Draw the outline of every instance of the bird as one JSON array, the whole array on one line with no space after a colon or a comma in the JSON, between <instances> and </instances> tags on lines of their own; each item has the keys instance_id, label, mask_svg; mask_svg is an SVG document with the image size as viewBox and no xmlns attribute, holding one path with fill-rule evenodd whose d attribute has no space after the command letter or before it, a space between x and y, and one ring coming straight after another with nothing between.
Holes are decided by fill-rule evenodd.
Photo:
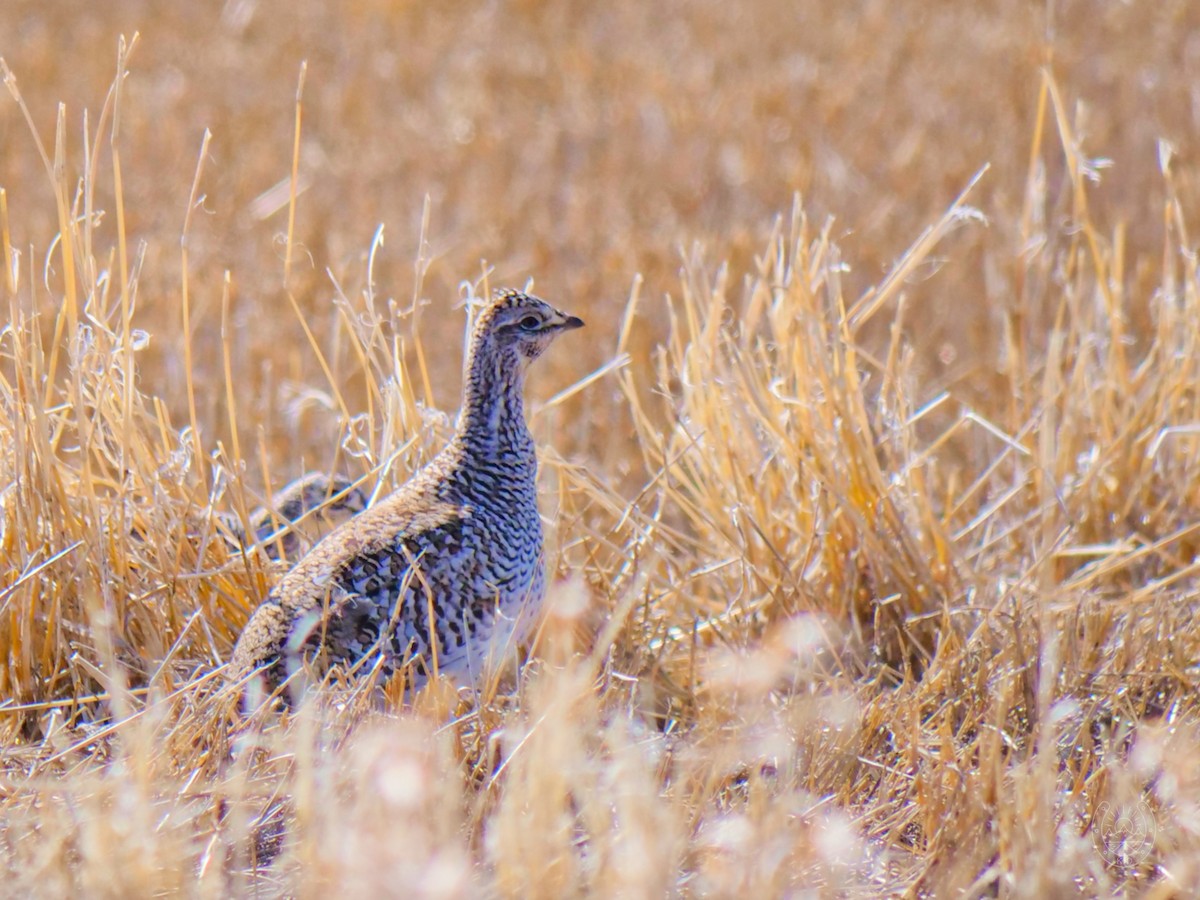
<instances>
[{"instance_id":1,"label":"bird","mask_svg":"<svg viewBox=\"0 0 1200 900\"><path fill-rule=\"evenodd\" d=\"M236 515L224 511L215 514L225 527L228 542L232 550L258 545L268 557L275 560L296 558L299 552L312 546L316 537L331 530L364 510L367 505L367 496L354 482L342 475L329 476L319 471L311 471L294 480L272 495L266 504L250 513L248 533Z\"/></svg>"},{"instance_id":2,"label":"bird","mask_svg":"<svg viewBox=\"0 0 1200 900\"><path fill-rule=\"evenodd\" d=\"M258 677L270 694L291 702L279 689L305 662L323 671L332 665L380 670L385 679L410 663L407 690L416 691L435 673L474 682L494 660L525 638L546 593L543 536L537 501L537 454L525 417L523 393L527 368L564 332L583 327L583 322L530 293L500 288L477 315L467 350L461 409L453 436L445 448L392 494L335 528L298 561L252 614L236 643L228 669L229 680L245 686Z\"/></svg>"}]
</instances>

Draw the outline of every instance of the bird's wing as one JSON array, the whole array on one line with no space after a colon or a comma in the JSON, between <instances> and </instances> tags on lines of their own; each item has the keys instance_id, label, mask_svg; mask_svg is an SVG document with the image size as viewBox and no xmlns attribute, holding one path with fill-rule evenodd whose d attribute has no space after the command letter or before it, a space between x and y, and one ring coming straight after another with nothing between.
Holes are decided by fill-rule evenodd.
<instances>
[{"instance_id":1,"label":"bird's wing","mask_svg":"<svg viewBox=\"0 0 1200 900\"><path fill-rule=\"evenodd\" d=\"M410 561L406 549L423 545L440 545L460 532L472 513L470 507L439 501L414 503L401 496L387 500L343 524L318 543L279 583L271 595L285 610L298 613L326 603L332 590L358 590L352 586L370 566L383 568L397 581L406 576Z\"/></svg>"},{"instance_id":2,"label":"bird's wing","mask_svg":"<svg viewBox=\"0 0 1200 900\"><path fill-rule=\"evenodd\" d=\"M280 660L295 626L306 617L318 614L321 610L347 604L354 596L394 595L409 574L411 559L420 554L419 546L447 548L456 543L472 513L470 507L425 498L422 503L397 494L338 527L317 544L277 585L268 599L257 608L240 637L231 660L230 677L236 680Z\"/></svg>"}]
</instances>

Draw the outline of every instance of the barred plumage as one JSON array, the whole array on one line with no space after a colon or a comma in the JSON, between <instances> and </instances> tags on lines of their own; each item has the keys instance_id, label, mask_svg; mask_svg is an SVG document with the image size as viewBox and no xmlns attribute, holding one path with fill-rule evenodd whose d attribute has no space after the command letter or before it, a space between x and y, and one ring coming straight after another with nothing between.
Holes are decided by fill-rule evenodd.
<instances>
[{"instance_id":1,"label":"barred plumage","mask_svg":"<svg viewBox=\"0 0 1200 900\"><path fill-rule=\"evenodd\" d=\"M239 680L261 671L271 689L279 685L298 656L315 657L319 663L352 663L379 656L385 675L413 657L416 687L433 669L473 681L488 660L521 639L543 598L545 577L536 489L537 459L523 412L524 369L545 350L559 333L582 326L583 322L524 292L501 290L480 314L471 337L461 414L450 445L392 495L348 521L317 544L284 578L251 618L236 645L229 676Z\"/></svg>"},{"instance_id":2,"label":"barred plumage","mask_svg":"<svg viewBox=\"0 0 1200 900\"><path fill-rule=\"evenodd\" d=\"M216 513L227 531L234 549L258 544L271 559L296 559L299 553L311 547L316 539L364 510L367 504L366 495L353 482L341 475L328 476L321 472L311 472L291 482L269 498L267 504L254 510L249 516L250 534L243 528L239 519L231 513Z\"/></svg>"}]
</instances>

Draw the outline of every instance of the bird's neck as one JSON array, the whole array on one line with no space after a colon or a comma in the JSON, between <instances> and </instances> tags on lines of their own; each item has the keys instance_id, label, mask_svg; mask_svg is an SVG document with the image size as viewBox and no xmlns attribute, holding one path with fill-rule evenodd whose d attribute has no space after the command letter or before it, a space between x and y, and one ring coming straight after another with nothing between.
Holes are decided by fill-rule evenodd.
<instances>
[{"instance_id":1,"label":"bird's neck","mask_svg":"<svg viewBox=\"0 0 1200 900\"><path fill-rule=\"evenodd\" d=\"M458 440L474 453L481 453L498 458L510 453L523 453L532 449L532 440L526 425L523 406L524 368L515 350L500 351L487 343L473 347L468 362L463 395L463 404L457 431Z\"/></svg>"}]
</instances>

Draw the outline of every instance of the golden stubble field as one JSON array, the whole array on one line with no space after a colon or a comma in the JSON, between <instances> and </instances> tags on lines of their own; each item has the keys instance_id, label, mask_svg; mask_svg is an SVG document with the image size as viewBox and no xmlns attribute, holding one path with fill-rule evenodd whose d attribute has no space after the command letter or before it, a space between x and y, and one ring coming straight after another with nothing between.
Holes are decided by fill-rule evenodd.
<instances>
[{"instance_id":1,"label":"golden stubble field","mask_svg":"<svg viewBox=\"0 0 1200 900\"><path fill-rule=\"evenodd\" d=\"M7 0L0 7L0 171L4 321L0 349L0 868L9 896L615 896L1186 896L1200 893L1200 631L1196 624L1200 542L1200 297L1193 230L1200 212L1200 11L1195 3L681 3L109 2ZM532 280L535 291L589 321L539 362L531 385L555 588L529 664L471 693L440 684L407 704L340 683L256 737L265 752L236 754L219 670L249 613L280 573L261 551L231 551L218 513L244 518L269 493L309 469L344 472L376 494L394 487L441 446L457 405L466 297Z\"/></svg>"}]
</instances>

